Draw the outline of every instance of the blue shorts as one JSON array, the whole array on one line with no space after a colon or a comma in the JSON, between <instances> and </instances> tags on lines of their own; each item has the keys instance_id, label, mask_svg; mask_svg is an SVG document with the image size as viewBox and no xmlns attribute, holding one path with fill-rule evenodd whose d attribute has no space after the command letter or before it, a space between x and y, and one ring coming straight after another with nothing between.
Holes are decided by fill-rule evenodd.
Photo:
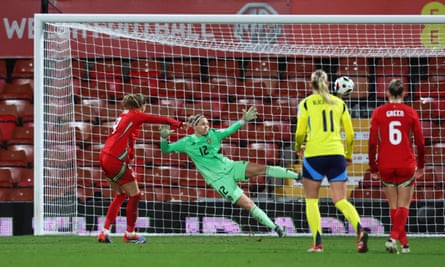
<instances>
[{"instance_id":1,"label":"blue shorts","mask_svg":"<svg viewBox=\"0 0 445 267\"><path fill-rule=\"evenodd\" d=\"M303 177L311 179L315 181L322 181L325 176L329 182L342 181L347 181L348 177L346 167L346 160L344 156L340 155L330 155L328 156L318 156L314 157L304 158L303 165Z\"/></svg>"}]
</instances>

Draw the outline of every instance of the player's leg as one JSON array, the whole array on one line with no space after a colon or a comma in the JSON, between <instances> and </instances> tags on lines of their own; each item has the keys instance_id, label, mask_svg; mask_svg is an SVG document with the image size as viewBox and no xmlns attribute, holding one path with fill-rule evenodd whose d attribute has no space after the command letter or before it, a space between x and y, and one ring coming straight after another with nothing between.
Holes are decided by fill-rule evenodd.
<instances>
[{"instance_id":1,"label":"player's leg","mask_svg":"<svg viewBox=\"0 0 445 267\"><path fill-rule=\"evenodd\" d=\"M395 213L395 218L397 221L397 226L399 234L399 240L402 248L401 251L403 253L409 253L410 251L408 240L406 232L406 225L408 218L409 212L409 208L414 190L414 185L409 185L411 186L401 187L398 188L398 207Z\"/></svg>"},{"instance_id":2,"label":"player's leg","mask_svg":"<svg viewBox=\"0 0 445 267\"><path fill-rule=\"evenodd\" d=\"M312 245L308 252L323 252L322 238L321 237L322 233L321 220L321 216L318 204L319 191L321 184L321 182L308 179L303 179L303 184L305 196L305 212L309 227L311 231L313 240Z\"/></svg>"},{"instance_id":3,"label":"player's leg","mask_svg":"<svg viewBox=\"0 0 445 267\"><path fill-rule=\"evenodd\" d=\"M108 208L103 227L102 231L99 233L98 240L100 242L107 243L111 243L110 234L111 227L115 220L119 212L121 207L125 200L127 196L126 194L122 192L119 185L115 183L111 182L110 183L110 184L115 195L112 202L110 204Z\"/></svg>"},{"instance_id":4,"label":"player's leg","mask_svg":"<svg viewBox=\"0 0 445 267\"><path fill-rule=\"evenodd\" d=\"M146 243L146 239L143 237L135 233L135 225L138 215L138 209L140 198L140 192L139 188L135 179L132 181L124 184L122 187L129 196L129 198L126 209L127 225L126 233L124 234L123 239L125 242L134 243Z\"/></svg>"},{"instance_id":5,"label":"player's leg","mask_svg":"<svg viewBox=\"0 0 445 267\"><path fill-rule=\"evenodd\" d=\"M389 238L385 243L386 250L390 253L398 253L397 242L398 239L399 241L398 223L397 216L397 200L398 196L397 187L386 184L383 188L388 204L390 211L394 209L394 214L392 219L391 222L391 228Z\"/></svg>"},{"instance_id":6,"label":"player's leg","mask_svg":"<svg viewBox=\"0 0 445 267\"><path fill-rule=\"evenodd\" d=\"M295 179L300 179L301 175L300 174L279 166L271 166L260 164L249 162L247 166L246 171L245 173L246 177L251 177L261 175L265 175L276 178Z\"/></svg>"},{"instance_id":7,"label":"player's leg","mask_svg":"<svg viewBox=\"0 0 445 267\"><path fill-rule=\"evenodd\" d=\"M246 194L242 193L242 195L240 196L236 202L236 206L237 205L243 208L249 212L257 221L266 226L272 230L276 231L279 237L284 237L285 234L283 229L279 226L276 225L265 212L254 203Z\"/></svg>"}]
</instances>

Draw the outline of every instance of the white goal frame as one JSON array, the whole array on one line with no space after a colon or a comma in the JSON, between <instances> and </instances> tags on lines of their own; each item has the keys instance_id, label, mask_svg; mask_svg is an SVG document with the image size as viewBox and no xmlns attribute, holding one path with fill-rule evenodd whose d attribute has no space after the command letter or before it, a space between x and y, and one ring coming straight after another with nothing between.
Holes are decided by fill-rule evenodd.
<instances>
[{"instance_id":1,"label":"white goal frame","mask_svg":"<svg viewBox=\"0 0 445 267\"><path fill-rule=\"evenodd\" d=\"M34 234L38 235L51 234L44 230L44 204L43 187L44 153L45 149L44 138L44 111L42 105L44 102L44 96L42 90L45 86L44 81L44 38L42 29L45 23L120 23L194 23L251 24L393 24L445 24L445 15L224 15L210 14L206 15L184 14L152 14L143 15L127 14L36 14L34 18L34 63L35 69L34 86L35 90L34 101L35 101L34 108L35 120L34 127L35 131L34 136L34 179L35 183L34 188Z\"/></svg>"}]
</instances>

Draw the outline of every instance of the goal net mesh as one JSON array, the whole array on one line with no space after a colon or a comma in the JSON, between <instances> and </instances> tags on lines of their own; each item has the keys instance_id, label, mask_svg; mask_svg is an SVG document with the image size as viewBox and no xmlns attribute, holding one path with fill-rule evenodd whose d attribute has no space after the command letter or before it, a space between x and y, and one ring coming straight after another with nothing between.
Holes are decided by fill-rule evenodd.
<instances>
[{"instance_id":1,"label":"goal net mesh","mask_svg":"<svg viewBox=\"0 0 445 267\"><path fill-rule=\"evenodd\" d=\"M36 121L42 125L43 146L35 147L43 170L37 170L36 185L40 193L35 204L39 207L43 221L38 223L42 233L70 233L94 235L100 230L113 194L99 166L99 154L114 122L122 110L121 100L127 93L143 93L149 100L146 113L167 116L183 121L191 114L204 113L214 128L224 128L242 117L242 110L255 105L259 112L258 119L223 141L222 153L233 159L286 167L301 172L301 163L293 149L293 143L298 102L311 93L310 74L317 69L326 70L332 86L337 77L348 76L355 82L355 90L345 100L349 107L355 132L353 164L348 169L349 179L347 189L348 198L355 204L361 216L363 226L376 235L386 234L391 230L388 206L380 182L371 180L368 170L367 145L370 116L373 109L385 101L385 89L392 78L402 79L408 92L405 102L417 109L421 118L427 146L425 177L417 182L407 228L408 234L419 235L444 234L444 128L440 126L444 118L445 76L445 52L433 33L438 25L410 24L357 24L271 23L260 19L257 23L239 23L236 15L230 23L157 22L135 23L129 15L129 22L83 23L45 22L40 39L43 59L36 59L43 87L39 88L41 112L36 115ZM136 230L141 233L212 234L268 234L269 230L262 226L245 211L223 199L207 185L187 156L180 154L162 154L159 145L159 124L145 124L135 146L136 159L133 166L142 193ZM306 234L310 232L306 221L302 183L262 176L239 185L277 224L284 226L288 234ZM353 229L331 203L329 185L323 182L320 192L320 205L323 232L327 234L353 234ZM125 231L125 208L122 208L112 232L120 234ZM188 133L179 129L169 140L174 142Z\"/></svg>"}]
</instances>

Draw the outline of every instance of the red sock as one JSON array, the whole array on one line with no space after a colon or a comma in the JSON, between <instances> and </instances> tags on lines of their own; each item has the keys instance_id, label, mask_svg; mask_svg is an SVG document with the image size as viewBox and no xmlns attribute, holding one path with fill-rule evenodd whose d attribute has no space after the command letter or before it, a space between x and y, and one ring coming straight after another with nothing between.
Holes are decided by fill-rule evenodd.
<instances>
[{"instance_id":1,"label":"red sock","mask_svg":"<svg viewBox=\"0 0 445 267\"><path fill-rule=\"evenodd\" d=\"M127 232L132 233L130 232L134 232L136 220L137 220L138 212L138 206L140 198L140 193L136 194L138 195L132 196L130 197L126 207L127 227Z\"/></svg>"},{"instance_id":2,"label":"red sock","mask_svg":"<svg viewBox=\"0 0 445 267\"><path fill-rule=\"evenodd\" d=\"M110 230L111 224L113 224L119 212L122 205L126 198L126 194L116 194L112 202L110 204L107 212L106 217L104 224L104 228Z\"/></svg>"},{"instance_id":3,"label":"red sock","mask_svg":"<svg viewBox=\"0 0 445 267\"><path fill-rule=\"evenodd\" d=\"M409 213L409 209L404 207L400 207L399 209L398 207L398 215L400 218L399 232L399 236L400 242L402 246L407 245L408 245L408 241L406 233L406 225Z\"/></svg>"},{"instance_id":4,"label":"red sock","mask_svg":"<svg viewBox=\"0 0 445 267\"><path fill-rule=\"evenodd\" d=\"M397 240L399 239L399 235L396 228L396 213L397 209L390 209L391 228L390 234L390 238L395 239L393 240Z\"/></svg>"}]
</instances>

